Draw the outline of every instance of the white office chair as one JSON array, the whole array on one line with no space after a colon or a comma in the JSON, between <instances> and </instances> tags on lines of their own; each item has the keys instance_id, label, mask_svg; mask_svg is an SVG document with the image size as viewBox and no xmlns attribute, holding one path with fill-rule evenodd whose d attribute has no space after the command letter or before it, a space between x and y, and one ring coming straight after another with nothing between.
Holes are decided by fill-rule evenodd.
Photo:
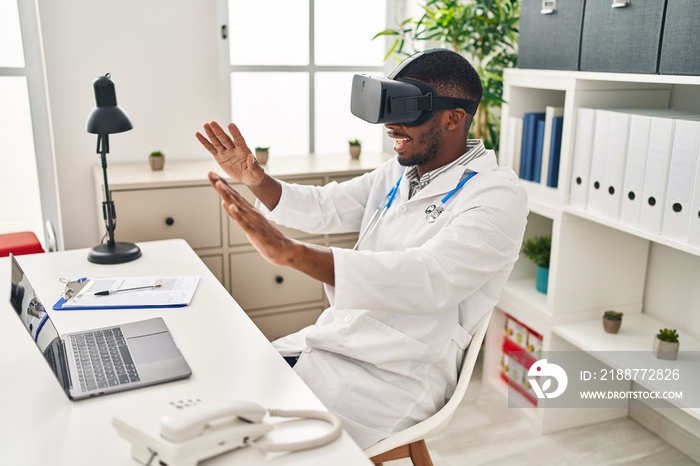
<instances>
[{"instance_id":1,"label":"white office chair","mask_svg":"<svg viewBox=\"0 0 700 466\"><path fill-rule=\"evenodd\" d=\"M465 353L454 394L442 409L427 419L404 430L382 440L364 450L367 455L375 465L380 465L384 462L406 458L410 458L414 466L433 466L424 438L438 433L448 425L467 390L475 364L491 318L490 312L475 333Z\"/></svg>"}]
</instances>

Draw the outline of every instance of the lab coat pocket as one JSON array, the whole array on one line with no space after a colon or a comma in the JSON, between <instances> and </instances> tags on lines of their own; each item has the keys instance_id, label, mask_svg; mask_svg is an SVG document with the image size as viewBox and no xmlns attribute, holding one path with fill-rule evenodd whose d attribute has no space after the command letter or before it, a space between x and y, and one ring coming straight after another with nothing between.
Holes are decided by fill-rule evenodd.
<instances>
[{"instance_id":1,"label":"lab coat pocket","mask_svg":"<svg viewBox=\"0 0 700 466\"><path fill-rule=\"evenodd\" d=\"M335 323L314 330L307 338L307 342L310 346L344 355L373 365L380 369L403 376L409 375L413 361L423 358L428 350L428 345L414 339L400 331L366 314L354 315L347 315L343 318L337 319Z\"/></svg>"}]
</instances>

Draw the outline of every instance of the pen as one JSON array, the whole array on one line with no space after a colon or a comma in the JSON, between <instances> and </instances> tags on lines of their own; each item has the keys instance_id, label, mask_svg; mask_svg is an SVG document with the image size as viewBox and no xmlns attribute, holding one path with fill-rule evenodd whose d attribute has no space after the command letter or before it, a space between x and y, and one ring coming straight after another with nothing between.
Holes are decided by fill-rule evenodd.
<instances>
[{"instance_id":1,"label":"pen","mask_svg":"<svg viewBox=\"0 0 700 466\"><path fill-rule=\"evenodd\" d=\"M125 291L129 291L143 289L147 289L156 288L161 286L161 284L157 284L155 285L151 285L139 287L130 288L122 289L118 289L114 291L110 292L109 290L99 291L100 292L95 292L94 295L99 296L103 296L116 293Z\"/></svg>"}]
</instances>

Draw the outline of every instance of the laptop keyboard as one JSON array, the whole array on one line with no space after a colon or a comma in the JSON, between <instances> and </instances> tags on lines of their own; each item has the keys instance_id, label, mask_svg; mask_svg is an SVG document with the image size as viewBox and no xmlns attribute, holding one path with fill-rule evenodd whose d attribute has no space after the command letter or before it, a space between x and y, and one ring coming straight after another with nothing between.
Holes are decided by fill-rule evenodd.
<instances>
[{"instance_id":1,"label":"laptop keyboard","mask_svg":"<svg viewBox=\"0 0 700 466\"><path fill-rule=\"evenodd\" d=\"M140 381L138 373L134 364L120 328L115 328L70 335L70 342L76 364L79 382L81 391L88 391Z\"/></svg>"}]
</instances>

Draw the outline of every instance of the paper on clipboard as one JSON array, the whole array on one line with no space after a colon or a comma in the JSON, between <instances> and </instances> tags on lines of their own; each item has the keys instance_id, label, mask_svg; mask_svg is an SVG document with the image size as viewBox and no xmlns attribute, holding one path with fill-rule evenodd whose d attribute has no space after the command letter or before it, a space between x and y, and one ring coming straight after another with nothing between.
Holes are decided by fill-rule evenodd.
<instances>
[{"instance_id":1,"label":"paper on clipboard","mask_svg":"<svg viewBox=\"0 0 700 466\"><path fill-rule=\"evenodd\" d=\"M76 296L68 298L64 297L53 306L53 310L119 309L130 308L165 307L181 307L189 305L192 299L199 280L199 276L176 276L154 277L145 277L93 278L88 280L88 284ZM111 293L107 295L95 295L96 292L107 291ZM142 289L128 291L132 288L140 288ZM154 285L159 285L156 289Z\"/></svg>"}]
</instances>

